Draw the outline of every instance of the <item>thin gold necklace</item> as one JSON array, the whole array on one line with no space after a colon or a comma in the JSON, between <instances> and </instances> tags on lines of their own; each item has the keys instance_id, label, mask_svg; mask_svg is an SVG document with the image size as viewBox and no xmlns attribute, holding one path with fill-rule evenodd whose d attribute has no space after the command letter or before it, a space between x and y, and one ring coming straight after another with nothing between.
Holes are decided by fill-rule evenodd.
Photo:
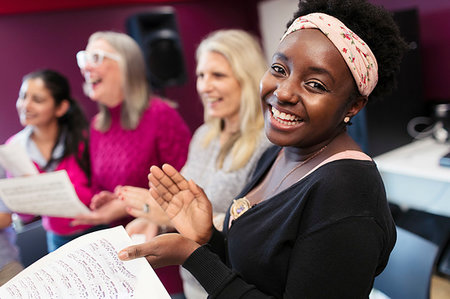
<instances>
[{"instance_id":1,"label":"thin gold necklace","mask_svg":"<svg viewBox=\"0 0 450 299\"><path fill-rule=\"evenodd\" d=\"M252 207L250 202L245 196L238 199L233 200L233 203L230 209L230 214L234 221L235 220L244 214L248 210ZM273 188L269 194L273 194L281 185L285 180L290 175L295 171L316 157L322 152L324 151L327 146L326 145L309 157L296 166L285 175L278 184L278 185ZM260 202L261 201L256 202L253 206ZM300 178L297 182L301 179Z\"/></svg>"}]
</instances>

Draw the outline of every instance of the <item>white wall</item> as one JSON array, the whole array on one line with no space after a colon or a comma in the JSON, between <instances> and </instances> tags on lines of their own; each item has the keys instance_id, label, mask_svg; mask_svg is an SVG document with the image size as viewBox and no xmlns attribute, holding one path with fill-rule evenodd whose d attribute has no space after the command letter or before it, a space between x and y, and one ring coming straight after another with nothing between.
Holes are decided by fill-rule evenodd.
<instances>
[{"instance_id":1,"label":"white wall","mask_svg":"<svg viewBox=\"0 0 450 299\"><path fill-rule=\"evenodd\" d=\"M292 17L294 12L297 10L298 0L267 0L259 3L258 10L260 21L260 26L262 37L262 43L266 56L268 62L270 62L271 58L277 47L280 39L286 29L286 24Z\"/></svg>"}]
</instances>

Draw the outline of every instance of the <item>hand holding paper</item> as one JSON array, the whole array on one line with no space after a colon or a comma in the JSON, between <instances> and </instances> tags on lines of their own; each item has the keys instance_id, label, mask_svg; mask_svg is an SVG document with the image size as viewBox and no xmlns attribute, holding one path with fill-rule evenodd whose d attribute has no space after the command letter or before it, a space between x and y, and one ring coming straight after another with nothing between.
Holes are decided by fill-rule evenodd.
<instances>
[{"instance_id":1,"label":"hand holding paper","mask_svg":"<svg viewBox=\"0 0 450 299\"><path fill-rule=\"evenodd\" d=\"M133 245L123 249L119 253L119 258L126 261L144 257L146 258L153 268L158 268L170 265L182 265L193 252L201 246L194 241L182 236L181 234L175 233L168 233L159 235L144 243Z\"/></svg>"},{"instance_id":2,"label":"hand holding paper","mask_svg":"<svg viewBox=\"0 0 450 299\"><path fill-rule=\"evenodd\" d=\"M61 217L72 218L79 214L86 213L90 211L79 199L69 178L65 170L24 177L0 179L0 197L10 210L20 213Z\"/></svg>"},{"instance_id":3,"label":"hand holding paper","mask_svg":"<svg viewBox=\"0 0 450 299\"><path fill-rule=\"evenodd\" d=\"M121 249L133 243L122 226L113 228L99 231L82 236L68 243L37 261L0 288L0 298L4 299L11 298L124 298L171 298L167 292L153 270L144 258L131 261L123 262L118 259L117 252Z\"/></svg>"}]
</instances>

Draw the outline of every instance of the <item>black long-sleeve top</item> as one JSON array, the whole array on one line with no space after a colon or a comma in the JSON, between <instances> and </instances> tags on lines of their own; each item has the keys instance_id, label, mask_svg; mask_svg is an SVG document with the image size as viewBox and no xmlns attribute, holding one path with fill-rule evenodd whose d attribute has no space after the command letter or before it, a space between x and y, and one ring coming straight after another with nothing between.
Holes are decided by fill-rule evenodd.
<instances>
[{"instance_id":1,"label":"black long-sleeve top","mask_svg":"<svg viewBox=\"0 0 450 299\"><path fill-rule=\"evenodd\" d=\"M197 249L182 266L192 273L213 298L368 298L375 276L381 273L387 263L389 255L395 243L396 231L387 202L383 183L374 162L349 159L333 161L323 165L287 189L253 207L233 222L230 228L225 224L223 233L216 231L208 244ZM257 168L253 179L238 197L247 194L263 177L271 167L280 149L274 146L263 155ZM229 224L229 213L224 222Z\"/></svg>"}]
</instances>

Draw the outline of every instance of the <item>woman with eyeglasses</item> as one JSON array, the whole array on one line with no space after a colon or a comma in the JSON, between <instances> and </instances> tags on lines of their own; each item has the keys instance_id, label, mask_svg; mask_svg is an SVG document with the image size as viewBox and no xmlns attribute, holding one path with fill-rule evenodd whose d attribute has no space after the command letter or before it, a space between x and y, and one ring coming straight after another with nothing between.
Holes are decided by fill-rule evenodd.
<instances>
[{"instance_id":1,"label":"woman with eyeglasses","mask_svg":"<svg viewBox=\"0 0 450 299\"><path fill-rule=\"evenodd\" d=\"M79 215L73 224L88 224L92 225L107 224L125 224L132 219L127 213L123 202L113 192L118 186L127 185L144 188L148 186L147 175L150 166L170 163L180 170L186 160L191 135L189 129L177 111L164 101L152 94L146 78L146 66L143 55L137 43L127 34L102 30L91 35L85 50L77 54L78 65L85 80L84 89L89 98L98 103L99 112L91 122L89 151L91 161L93 196L91 207L93 211L89 214ZM177 266L159 269L157 273L171 295L182 294L182 285Z\"/></svg>"},{"instance_id":2,"label":"woman with eyeglasses","mask_svg":"<svg viewBox=\"0 0 450 299\"><path fill-rule=\"evenodd\" d=\"M71 97L69 82L64 76L53 70L44 69L33 72L24 76L16 104L20 121L24 129L9 139L7 143L20 143L41 172L48 172L60 170L66 170L79 198L86 206L90 205L93 193L90 187L90 170L88 148L88 122L77 102ZM85 233L101 228L90 224L84 225L72 225L73 219L47 216L43 215L42 220L43 226L47 233L47 247L49 252L53 251L73 239ZM34 215L20 215L25 222L33 220Z\"/></svg>"}]
</instances>

